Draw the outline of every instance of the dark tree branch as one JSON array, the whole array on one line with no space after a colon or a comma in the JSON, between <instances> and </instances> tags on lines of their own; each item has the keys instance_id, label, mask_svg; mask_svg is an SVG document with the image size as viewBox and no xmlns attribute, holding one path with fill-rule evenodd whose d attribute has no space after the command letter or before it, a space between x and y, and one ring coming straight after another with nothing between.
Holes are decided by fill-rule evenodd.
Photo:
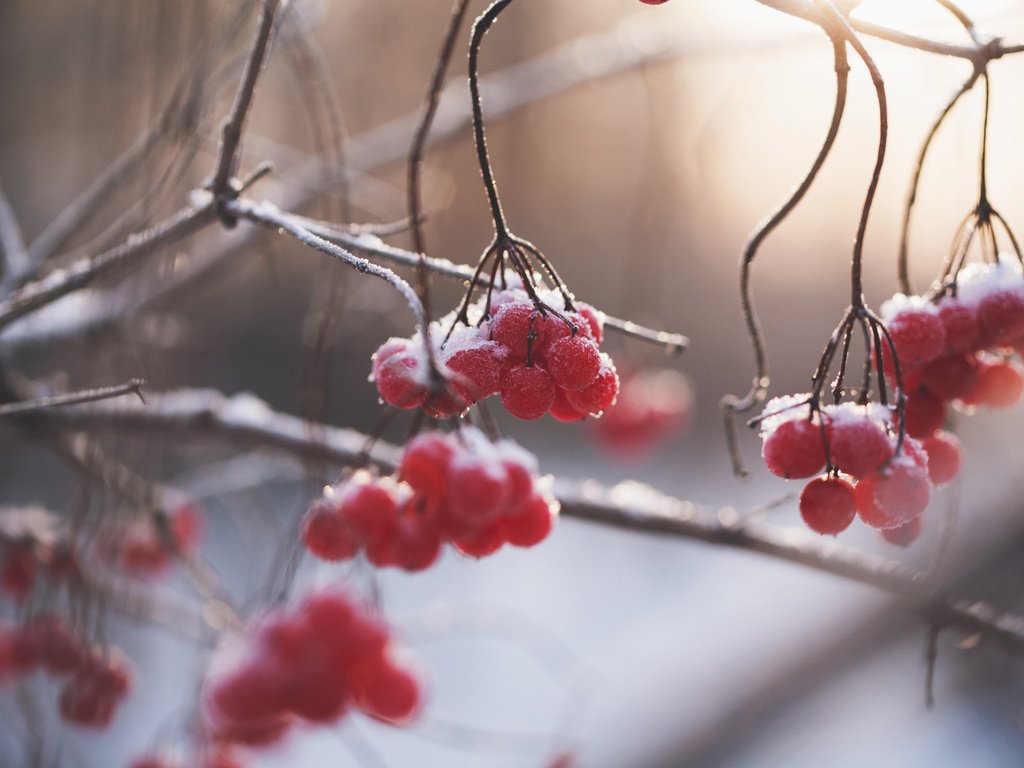
<instances>
[{"instance_id":1,"label":"dark tree branch","mask_svg":"<svg viewBox=\"0 0 1024 768\"><path fill-rule=\"evenodd\" d=\"M1005 613L985 603L944 595L940 587L900 563L870 554L848 549L801 532L753 524L733 512L711 509L664 495L641 483L625 482L609 489L594 481L574 482L557 482L554 490L562 505L562 515L635 532L678 537L757 553L873 587L902 599L936 625L955 627L970 633L983 633L1017 655L1024 656L1024 617ZM308 423L293 416L278 413L250 394L229 398L213 390L183 390L152 396L149 405L105 403L67 408L45 414L46 423L54 429L86 431L95 436L105 433L137 433L165 440L210 439L248 448L279 450L302 460L319 459L347 466L365 458L366 436L354 431L319 425L312 440ZM368 454L372 463L388 473L394 469L400 452L393 446L377 442Z\"/></svg>"},{"instance_id":2,"label":"dark tree branch","mask_svg":"<svg viewBox=\"0 0 1024 768\"><path fill-rule=\"evenodd\" d=\"M97 388L53 396L36 398L29 400L0 405L0 417L23 415L52 408L82 404L119 397L128 394L135 394L144 404L145 400L142 389L145 383L142 379L133 379L127 383L114 386Z\"/></svg>"}]
</instances>

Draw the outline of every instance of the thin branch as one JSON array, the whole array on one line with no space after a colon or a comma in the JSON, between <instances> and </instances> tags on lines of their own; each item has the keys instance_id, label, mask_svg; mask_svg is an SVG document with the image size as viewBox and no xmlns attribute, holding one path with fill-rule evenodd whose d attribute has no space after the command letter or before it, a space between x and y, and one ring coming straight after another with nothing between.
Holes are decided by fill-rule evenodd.
<instances>
[{"instance_id":1,"label":"thin branch","mask_svg":"<svg viewBox=\"0 0 1024 768\"><path fill-rule=\"evenodd\" d=\"M165 246L182 240L215 220L214 200L210 198L197 207L186 207L165 220L144 231L130 235L123 244L96 256L83 258L63 269L55 270L42 279L26 285L0 302L0 328L69 294L91 284L100 278L122 269L134 266L145 257Z\"/></svg>"},{"instance_id":2,"label":"thin branch","mask_svg":"<svg viewBox=\"0 0 1024 768\"><path fill-rule=\"evenodd\" d=\"M555 493L561 503L563 516L642 533L671 536L758 553L870 586L901 598L936 625L956 627L970 633L983 633L1015 654L1024 656L1024 617L1005 613L985 603L941 594L937 586L903 564L826 542L799 531L752 524L730 510L711 509L664 495L643 484L627 481L610 488L593 481L555 483ZM366 437L356 431L320 426L317 440L310 440L307 421L276 412L250 394L227 398L215 390L182 390L153 396L148 406L106 403L68 408L46 414L47 423L54 428L87 431L92 435L106 432L142 434L163 439L213 439L239 446L280 450L302 460L313 458L348 465L365 458ZM396 447L377 442L368 455L372 463L386 471L394 470L399 454Z\"/></svg>"},{"instance_id":3,"label":"thin branch","mask_svg":"<svg viewBox=\"0 0 1024 768\"><path fill-rule=\"evenodd\" d=\"M927 155L934 139L945 120L962 97L973 88L982 70L975 68L967 79L954 94L940 113L927 134L918 154L904 208L901 228L898 261L898 278L901 292L907 295L912 295L909 273L909 234L911 219L917 196L920 180Z\"/></svg>"},{"instance_id":4,"label":"thin branch","mask_svg":"<svg viewBox=\"0 0 1024 768\"><path fill-rule=\"evenodd\" d=\"M343 227L305 217L296 217L292 220L300 223L310 232L323 238L342 245L350 250L361 253L405 267L418 268L421 262L420 255L385 243L373 236L355 235ZM680 354L688 348L689 340L685 335L651 329L627 320L605 315L604 327L617 333L649 343L661 346L670 354ZM428 270L443 277L461 282L474 281L475 285L483 287L488 286L488 278L479 274L474 268L457 264L448 260L424 256L422 262Z\"/></svg>"},{"instance_id":5,"label":"thin branch","mask_svg":"<svg viewBox=\"0 0 1024 768\"><path fill-rule=\"evenodd\" d=\"M145 383L142 379L133 379L123 384L114 386L97 388L59 395L46 397L36 398L30 400L0 405L0 417L22 415L52 408L82 404L119 397L129 394L134 394L145 404L145 400L142 389Z\"/></svg>"},{"instance_id":6,"label":"thin branch","mask_svg":"<svg viewBox=\"0 0 1024 768\"><path fill-rule=\"evenodd\" d=\"M283 212L275 206L266 202L258 203L245 199L225 203L225 210L235 217L242 218L272 230L285 232L307 246L334 257L362 273L372 275L387 282L403 297L414 313L418 328L425 336L429 322L422 304L414 289L404 280L388 269L353 254L337 245L318 236L304 227L290 215Z\"/></svg>"},{"instance_id":7,"label":"thin branch","mask_svg":"<svg viewBox=\"0 0 1024 768\"><path fill-rule=\"evenodd\" d=\"M750 389L745 396L726 395L721 402L729 453L732 461L734 474L744 477L747 473L743 466L735 422L736 414L748 411L764 399L769 386L769 368L763 333L754 304L751 281L751 273L753 262L763 241L786 219L808 192L833 147L844 113L848 90L849 66L844 42L833 39L836 92L833 111L826 137L811 167L801 182L785 201L765 220L757 227L749 238L741 259L740 272L740 292L742 312L754 351L755 375Z\"/></svg>"},{"instance_id":8,"label":"thin branch","mask_svg":"<svg viewBox=\"0 0 1024 768\"><path fill-rule=\"evenodd\" d=\"M17 218L2 188L0 188L0 296L4 295L18 282L20 278L28 269L29 261L24 238Z\"/></svg>"},{"instance_id":9,"label":"thin branch","mask_svg":"<svg viewBox=\"0 0 1024 768\"><path fill-rule=\"evenodd\" d=\"M243 129L252 103L258 78L263 66L280 0L264 0L261 12L260 24L250 57L243 72L232 110L229 117L222 127L221 144L215 170L209 187L217 197L232 194L228 186L238 167Z\"/></svg>"}]
</instances>

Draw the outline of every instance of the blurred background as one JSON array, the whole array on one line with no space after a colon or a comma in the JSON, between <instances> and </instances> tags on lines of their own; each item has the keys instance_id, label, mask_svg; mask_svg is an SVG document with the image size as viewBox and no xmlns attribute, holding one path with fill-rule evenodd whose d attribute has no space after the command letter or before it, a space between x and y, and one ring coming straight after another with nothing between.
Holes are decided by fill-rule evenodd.
<instances>
[{"instance_id":1,"label":"blurred background","mask_svg":"<svg viewBox=\"0 0 1024 768\"><path fill-rule=\"evenodd\" d=\"M411 575L303 563L299 585L349 580L361 590L374 588L431 682L431 703L420 725L401 731L354 718L251 756L259 766L538 766L565 749L583 766L1012 766L1024 764L1024 692L1021 661L949 630L940 637L934 710L924 708L926 624L871 589L761 557L683 541L637 536L568 520L542 546L470 562L450 552L427 574ZM830 44L817 29L746 0L680 0L653 8L628 0L589 0L585 3L516 3L485 40L481 69L502 79L484 93L484 109L524 94L526 103L493 119L487 136L509 225L549 255L576 296L613 315L690 336L692 347L680 359L612 334L605 346L621 366L670 366L686 374L696 394L688 429L647 457L610 455L584 425L500 422L557 477L643 480L664 492L785 526L801 526L790 487L758 467L756 435L743 435L750 480L732 477L717 406L723 393L744 393L753 375L752 356L738 311L737 265L747 233L801 180L827 130L835 88ZM214 163L217 126L227 110L255 21L254 4L198 0L0 2L0 179L29 239L155 124L165 125L140 164L60 254L93 253L179 208ZM253 393L279 409L370 432L381 414L369 375L369 355L388 337L412 332L409 310L390 290L274 236L240 228L206 233L162 254L130 280L107 287L119 310L87 333L61 334L61 315L18 323L0 335L4 368L67 390L143 377L154 391L192 386ZM391 222L405 216L404 157L450 11L450 0L308 0L293 3L259 91L245 144L244 168L271 159L276 170L250 193L332 221ZM755 295L767 337L774 395L806 390L821 349L847 306L851 242L877 147L877 105L865 68L853 60L849 102L835 149L808 198L765 245L754 270ZM838 541L938 571L966 594L1024 612L1020 408L960 420L966 450L963 477L934 499L924 537L904 552L855 524ZM238 604L253 606L270 578L277 545L330 472L205 444L106 436L102 443L145 475L200 497L208 518L207 556ZM52 765L117 765L160 744L185 744L206 650L163 630L110 617L110 630L142 669L137 689L111 729L98 735L63 728L53 717L39 717ZM865 250L866 292L873 307L895 292L899 223L918 148L939 110L971 71L967 62L867 40L886 82L890 108L889 152ZM923 290L937 273L959 221L977 202L981 89L965 97L936 139L922 182L910 239L912 282ZM472 264L490 240L491 227L470 133L463 127L429 148L423 173L430 254ZM991 64L990 198L1011 225L1024 226L1024 58L1007 57ZM39 445L0 440L0 503L72 507L77 478ZM966 43L966 34L935 1L864 0L856 16L939 40ZM962 0L984 34L1024 41L1024 1ZM3 692L0 763L25 764L23 726L10 691ZM441 115L466 112L464 57L460 42ZM434 306L443 313L457 301L459 287L438 281ZM601 68L614 55L644 61L609 76ZM398 441L410 424L400 419L384 434ZM54 692L35 680L44 712ZM173 580L160 589L189 592Z\"/></svg>"}]
</instances>

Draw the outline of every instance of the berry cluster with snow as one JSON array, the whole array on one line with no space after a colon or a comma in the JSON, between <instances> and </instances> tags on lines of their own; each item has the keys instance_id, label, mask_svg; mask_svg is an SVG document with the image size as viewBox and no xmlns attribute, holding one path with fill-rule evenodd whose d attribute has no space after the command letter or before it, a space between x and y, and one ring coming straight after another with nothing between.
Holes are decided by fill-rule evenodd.
<instances>
[{"instance_id":1,"label":"berry cluster with snow","mask_svg":"<svg viewBox=\"0 0 1024 768\"><path fill-rule=\"evenodd\" d=\"M811 410L811 394L777 397L766 404L760 424L765 465L773 474L789 479L810 478L825 469L825 474L812 480L804 487L799 504L802 518L811 529L819 533L835 535L847 528L858 514L865 523L881 531L888 540L909 543L917 535L909 535L920 526L920 517L929 503L933 486L948 480L929 473L929 456L922 444L912 437L905 437L901 445L888 408L877 404L844 403Z\"/></svg>"},{"instance_id":2,"label":"berry cluster with snow","mask_svg":"<svg viewBox=\"0 0 1024 768\"><path fill-rule=\"evenodd\" d=\"M0 681L28 675L39 669L52 677L64 681L58 700L58 711L65 722L79 726L100 729L105 728L111 723L118 706L130 690L132 682L131 669L126 659L116 651L86 644L59 615L47 613L36 615L18 627L0 626Z\"/></svg>"},{"instance_id":3,"label":"berry cluster with snow","mask_svg":"<svg viewBox=\"0 0 1024 768\"><path fill-rule=\"evenodd\" d=\"M476 428L466 427L451 435L435 431L424 432L407 443L402 455L397 478L380 478L362 469L331 488L307 510L301 537L311 553L325 560L344 560L362 551L377 566L395 566L411 571L425 570L436 561L446 540L465 555L480 557L493 553L506 543L527 548L541 542L550 532L559 506L545 489L547 482L538 479L537 458L510 440L493 443Z\"/></svg>"},{"instance_id":4,"label":"berry cluster with snow","mask_svg":"<svg viewBox=\"0 0 1024 768\"><path fill-rule=\"evenodd\" d=\"M215 739L254 746L276 743L299 721L316 724L335 723L353 707L382 722L401 725L417 715L422 699L421 683L409 667L396 657L388 627L343 592L334 590L309 595L293 610L280 610L251 625L242 638L227 638L215 656L202 693L202 708L206 725Z\"/></svg>"},{"instance_id":5,"label":"berry cluster with snow","mask_svg":"<svg viewBox=\"0 0 1024 768\"><path fill-rule=\"evenodd\" d=\"M421 407L436 418L452 417L484 398L498 393L507 411L520 418L530 420L548 413L560 421L577 421L600 414L614 403L620 386L612 358L599 350L603 339L603 315L588 304L576 303L576 311L564 313L564 319L546 309L539 309L523 288L512 287L491 293L489 308L484 295L468 308L469 325L457 326L455 314L432 323L430 337L435 346L435 358L447 384L441 391L432 391L427 356L421 335L389 339L375 352L371 377L383 402L403 410ZM558 304L559 295L552 291L540 291L539 298L547 306ZM455 327L446 339L447 329Z\"/></svg>"}]
</instances>

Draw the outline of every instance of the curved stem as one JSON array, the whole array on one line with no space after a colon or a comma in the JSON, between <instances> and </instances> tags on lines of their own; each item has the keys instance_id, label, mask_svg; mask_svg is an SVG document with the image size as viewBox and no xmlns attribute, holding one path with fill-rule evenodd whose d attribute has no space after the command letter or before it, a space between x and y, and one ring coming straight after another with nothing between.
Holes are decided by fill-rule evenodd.
<instances>
[{"instance_id":1,"label":"curved stem","mask_svg":"<svg viewBox=\"0 0 1024 768\"><path fill-rule=\"evenodd\" d=\"M725 425L726 436L735 475L746 475L740 456L736 431L735 414L747 411L763 399L769 385L768 362L763 332L754 304L751 281L751 273L753 262L763 242L789 215L808 192L834 145L843 116L847 97L849 66L844 42L833 39L836 92L832 116L825 140L805 177L784 202L766 219L760 223L748 239L740 262L740 288L741 310L753 348L755 363L755 374L751 388L745 396L726 395L721 402Z\"/></svg>"},{"instance_id":2,"label":"curved stem","mask_svg":"<svg viewBox=\"0 0 1024 768\"><path fill-rule=\"evenodd\" d=\"M508 229L501 206L487 149L479 84L479 68L478 63L480 47L484 36L500 14L513 0L495 0L475 21L473 26L469 52L469 81L472 109L474 134L479 164L487 193L497 240L507 239Z\"/></svg>"},{"instance_id":3,"label":"curved stem","mask_svg":"<svg viewBox=\"0 0 1024 768\"><path fill-rule=\"evenodd\" d=\"M948 102L931 127L918 154L904 208L901 228L898 261L898 278L901 292L909 296L912 292L909 275L909 252L908 248L911 217L916 200L923 167L932 143L944 121L961 98L972 89L981 73L981 69L976 68Z\"/></svg>"},{"instance_id":4,"label":"curved stem","mask_svg":"<svg viewBox=\"0 0 1024 768\"><path fill-rule=\"evenodd\" d=\"M884 83L878 68L844 15L836 9L831 0L815 0L816 4L827 14L867 67L874 85L878 102L879 114L879 140L876 160L863 205L855 239L851 267L851 304L858 309L864 307L862 276L863 247L868 222L886 153L888 128L888 107Z\"/></svg>"},{"instance_id":5,"label":"curved stem","mask_svg":"<svg viewBox=\"0 0 1024 768\"><path fill-rule=\"evenodd\" d=\"M980 218L984 213L986 221L991 210L987 196L987 153L990 104L990 83L987 71L982 71L985 86L984 91L983 125L979 166L980 187L979 194L978 212Z\"/></svg>"}]
</instances>

